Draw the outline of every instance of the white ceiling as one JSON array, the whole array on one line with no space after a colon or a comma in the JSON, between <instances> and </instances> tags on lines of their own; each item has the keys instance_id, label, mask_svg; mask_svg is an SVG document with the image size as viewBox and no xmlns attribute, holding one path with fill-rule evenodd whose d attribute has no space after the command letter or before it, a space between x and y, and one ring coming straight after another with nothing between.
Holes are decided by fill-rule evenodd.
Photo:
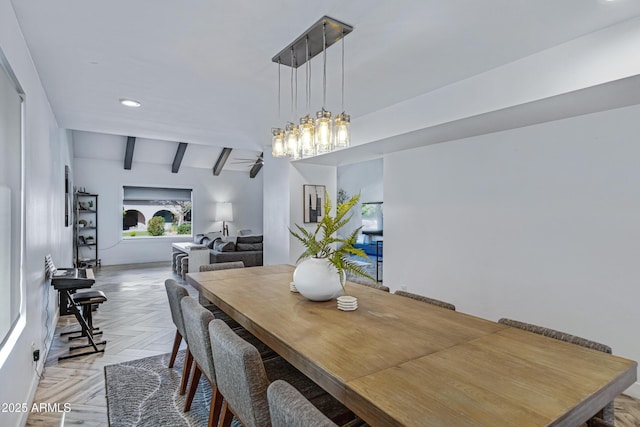
<instances>
[{"instance_id":1,"label":"white ceiling","mask_svg":"<svg viewBox=\"0 0 640 427\"><path fill-rule=\"evenodd\" d=\"M617 23L640 15L640 0L566 0L398 0L386 2L366 0L326 0L322 2L303 0L236 1L192 0L188 2L161 0L113 0L105 2L68 0L12 0L16 14L59 125L64 128L140 138L173 148L178 141L244 150L253 158L270 143L270 128L289 120L289 68L283 67L282 115L277 119L277 67L270 59L325 14L354 26L354 31L346 37L346 109L354 119ZM340 45L328 49L328 110L339 111ZM321 56L312 61L312 111L319 109L321 98ZM190 147L184 162L205 162L211 167L217 151L202 147L200 153ZM119 98L133 98L143 103L142 108L130 109L119 105ZM299 116L304 114L304 71L300 71ZM115 151L104 150L104 157L114 156Z\"/></svg>"}]
</instances>

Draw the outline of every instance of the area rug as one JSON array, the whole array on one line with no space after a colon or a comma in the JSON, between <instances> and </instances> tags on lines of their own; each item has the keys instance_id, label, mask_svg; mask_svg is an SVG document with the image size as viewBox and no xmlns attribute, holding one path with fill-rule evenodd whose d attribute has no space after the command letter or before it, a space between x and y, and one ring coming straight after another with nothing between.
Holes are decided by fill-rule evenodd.
<instances>
[{"instance_id":1,"label":"area rug","mask_svg":"<svg viewBox=\"0 0 640 427\"><path fill-rule=\"evenodd\" d=\"M183 412L186 394L182 397L179 393L185 350L178 353L173 369L168 368L169 354L162 355L105 366L105 381L109 424L113 427L149 426L194 427L207 426L211 393L211 389L206 379L202 376L190 412Z\"/></svg>"}]
</instances>

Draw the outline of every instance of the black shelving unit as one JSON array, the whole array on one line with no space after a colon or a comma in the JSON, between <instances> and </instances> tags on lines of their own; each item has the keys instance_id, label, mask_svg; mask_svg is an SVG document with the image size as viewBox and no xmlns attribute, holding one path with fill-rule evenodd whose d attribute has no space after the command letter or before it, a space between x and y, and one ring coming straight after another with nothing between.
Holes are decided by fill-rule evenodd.
<instances>
[{"instance_id":1,"label":"black shelving unit","mask_svg":"<svg viewBox=\"0 0 640 427\"><path fill-rule=\"evenodd\" d=\"M75 216L74 231L74 255L76 268L89 267L99 267L101 263L98 254L98 195L84 192L76 192L74 195L74 210Z\"/></svg>"}]
</instances>

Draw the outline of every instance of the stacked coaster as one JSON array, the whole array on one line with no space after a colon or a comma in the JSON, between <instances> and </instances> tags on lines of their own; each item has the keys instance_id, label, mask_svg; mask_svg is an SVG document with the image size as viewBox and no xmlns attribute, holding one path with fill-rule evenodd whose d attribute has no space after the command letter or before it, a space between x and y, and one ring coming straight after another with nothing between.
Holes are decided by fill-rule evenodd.
<instances>
[{"instance_id":1,"label":"stacked coaster","mask_svg":"<svg viewBox=\"0 0 640 427\"><path fill-rule=\"evenodd\" d=\"M357 298L352 296L341 296L337 298L337 301L338 309L345 311L353 311L357 309L358 305Z\"/></svg>"},{"instance_id":2,"label":"stacked coaster","mask_svg":"<svg viewBox=\"0 0 640 427\"><path fill-rule=\"evenodd\" d=\"M299 292L296 287L294 282L290 282L290 291L296 293L298 293Z\"/></svg>"}]
</instances>

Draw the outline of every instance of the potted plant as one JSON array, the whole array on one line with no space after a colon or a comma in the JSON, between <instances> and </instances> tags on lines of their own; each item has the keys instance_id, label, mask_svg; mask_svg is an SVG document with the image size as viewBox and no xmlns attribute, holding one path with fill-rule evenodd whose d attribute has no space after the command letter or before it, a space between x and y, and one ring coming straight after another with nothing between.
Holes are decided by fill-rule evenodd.
<instances>
[{"instance_id":1,"label":"potted plant","mask_svg":"<svg viewBox=\"0 0 640 427\"><path fill-rule=\"evenodd\" d=\"M311 300L322 301L331 299L342 294L344 290L344 283L346 279L346 272L350 272L357 276L365 277L374 280L351 256L356 256L368 260L368 257L362 249L355 247L357 237L362 227L358 227L346 238L338 237L337 232L348 223L352 216L350 211L358 202L361 195L355 195L343 203L338 203L335 216L330 216L331 202L327 192L325 190L325 214L312 232L296 224L297 232L290 229L290 233L304 245L305 249L296 262L297 266L294 272L294 282L297 289L302 295Z\"/></svg>"}]
</instances>

